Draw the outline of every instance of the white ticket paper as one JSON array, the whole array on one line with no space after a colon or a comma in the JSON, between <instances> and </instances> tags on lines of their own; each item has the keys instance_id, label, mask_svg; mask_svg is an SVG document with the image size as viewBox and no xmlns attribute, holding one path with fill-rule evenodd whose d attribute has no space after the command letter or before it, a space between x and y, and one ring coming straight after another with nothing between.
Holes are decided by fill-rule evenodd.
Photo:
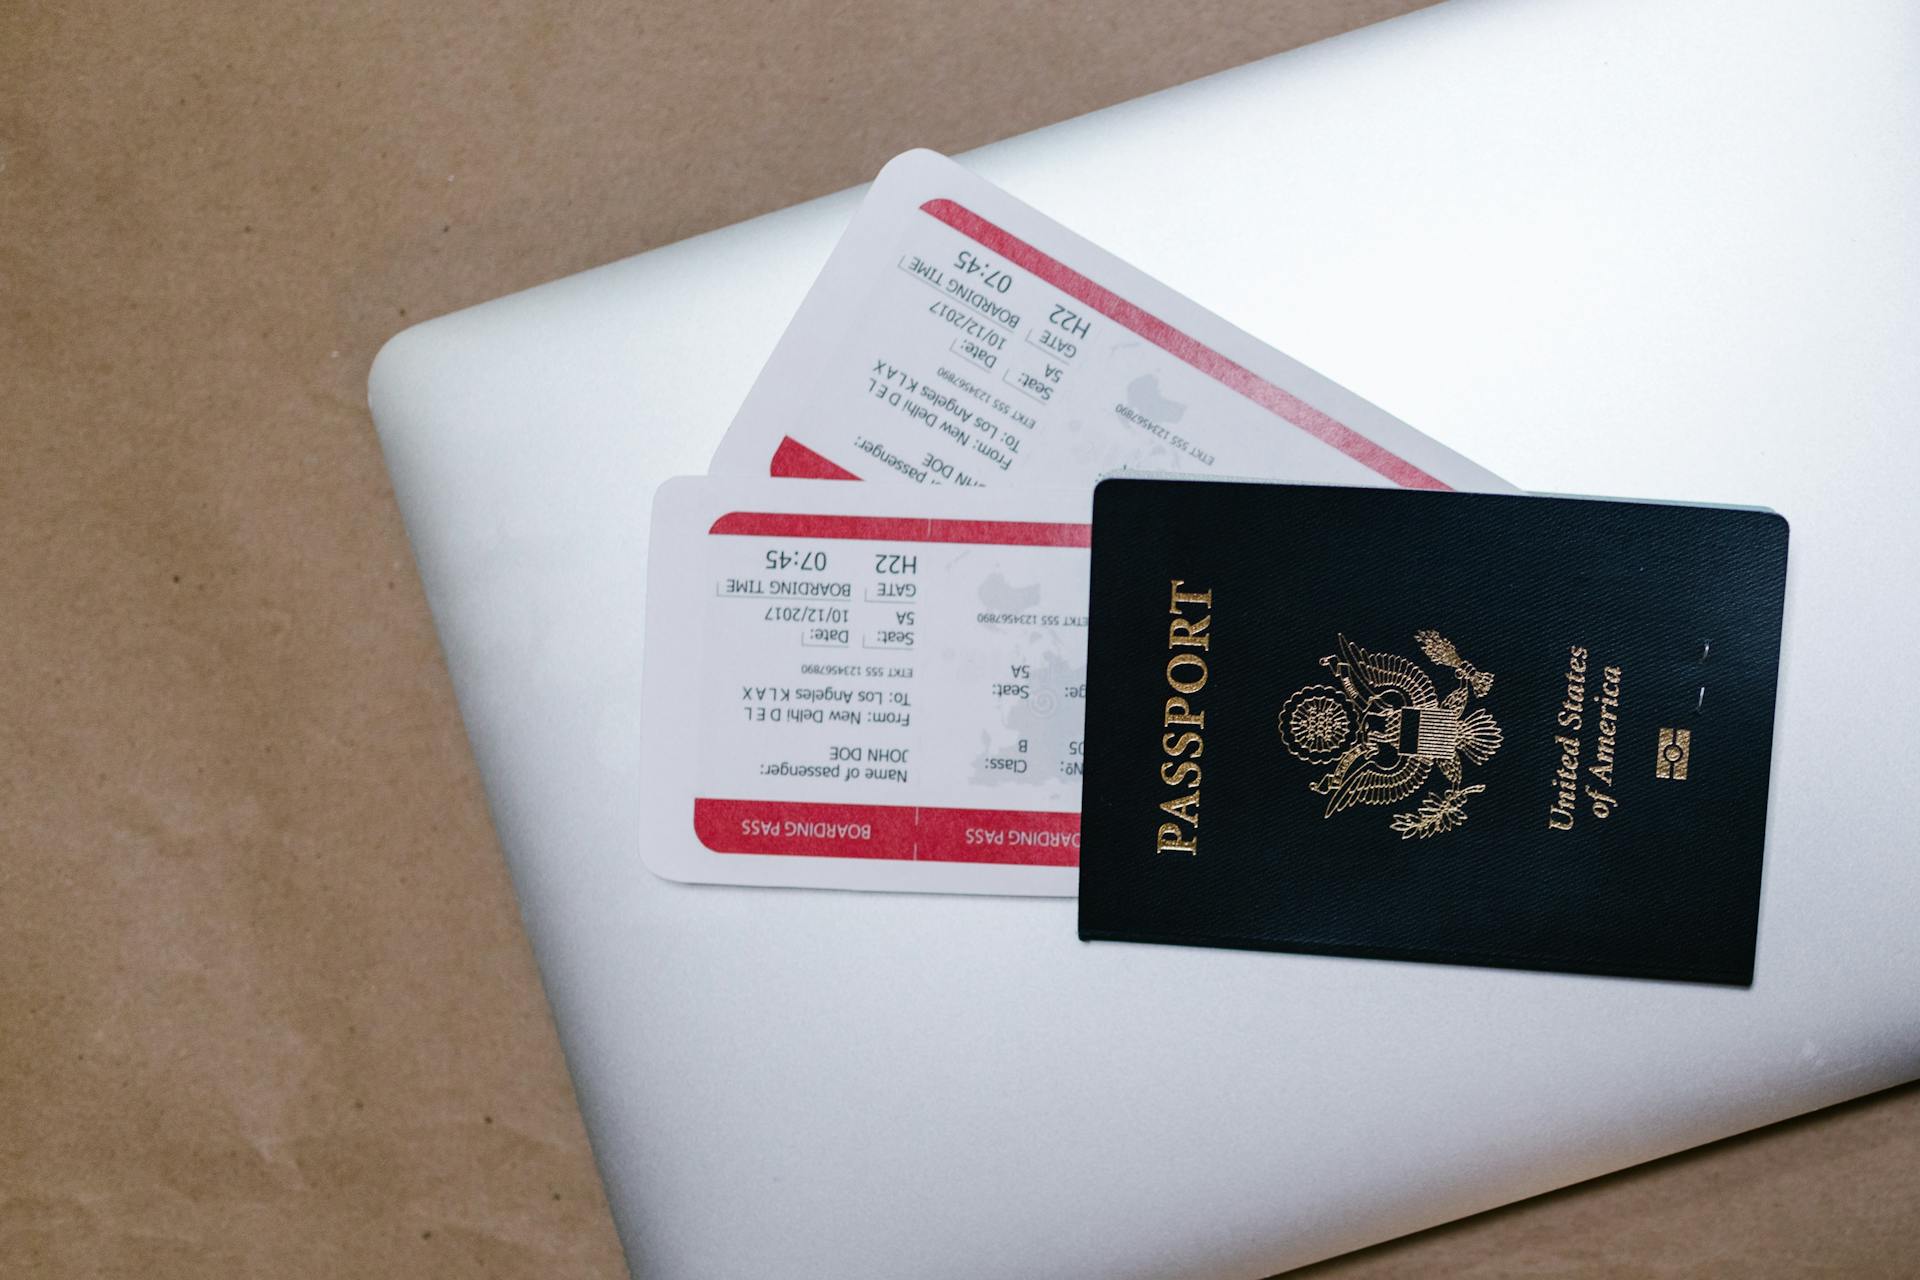
<instances>
[{"instance_id":1,"label":"white ticket paper","mask_svg":"<svg viewBox=\"0 0 1920 1280\"><path fill-rule=\"evenodd\" d=\"M715 477L671 479L656 495L649 558L643 690L643 807L660 820L644 831L643 858L657 874L684 881L942 892L1072 895L1077 889L1089 554L1089 493L1040 490L940 490Z\"/></svg>"},{"instance_id":2,"label":"white ticket paper","mask_svg":"<svg viewBox=\"0 0 1920 1280\"><path fill-rule=\"evenodd\" d=\"M940 155L914 150L884 168L740 411L712 462L714 474L906 481L919 484L1080 487L1115 469L1285 479L1293 482L1511 491L1499 478L1118 260Z\"/></svg>"}]
</instances>

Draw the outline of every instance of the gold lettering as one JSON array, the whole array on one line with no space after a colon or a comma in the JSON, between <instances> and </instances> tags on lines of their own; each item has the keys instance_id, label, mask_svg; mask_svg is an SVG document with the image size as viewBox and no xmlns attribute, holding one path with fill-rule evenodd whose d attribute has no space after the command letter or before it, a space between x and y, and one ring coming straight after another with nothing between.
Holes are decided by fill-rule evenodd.
<instances>
[{"instance_id":1,"label":"gold lettering","mask_svg":"<svg viewBox=\"0 0 1920 1280\"><path fill-rule=\"evenodd\" d=\"M1168 648L1178 647L1210 648L1210 636L1204 634L1210 622L1210 615L1204 615L1196 623L1183 617L1174 617L1169 624Z\"/></svg>"},{"instance_id":2,"label":"gold lettering","mask_svg":"<svg viewBox=\"0 0 1920 1280\"><path fill-rule=\"evenodd\" d=\"M1203 754L1203 740L1201 734L1191 731L1186 731L1177 736L1171 733L1162 734L1162 750L1169 756L1178 757L1187 754L1189 750L1195 759Z\"/></svg>"},{"instance_id":3,"label":"gold lettering","mask_svg":"<svg viewBox=\"0 0 1920 1280\"><path fill-rule=\"evenodd\" d=\"M1179 852L1194 855L1197 851L1197 835L1185 841L1180 839L1181 829L1177 824L1167 823L1160 826L1157 834L1156 851L1160 853Z\"/></svg>"},{"instance_id":4,"label":"gold lettering","mask_svg":"<svg viewBox=\"0 0 1920 1280\"><path fill-rule=\"evenodd\" d=\"M1555 722L1558 727L1578 731L1583 728L1582 712L1586 699L1585 679L1587 651L1584 647L1575 646L1570 648L1568 669L1566 676L1566 695L1556 713Z\"/></svg>"},{"instance_id":5,"label":"gold lettering","mask_svg":"<svg viewBox=\"0 0 1920 1280\"><path fill-rule=\"evenodd\" d=\"M1205 659L1196 654L1183 653L1172 656L1167 665L1167 681L1177 693L1190 695L1204 688L1208 678L1208 669ZM1198 676L1182 680L1175 672L1184 668L1197 668Z\"/></svg>"},{"instance_id":6,"label":"gold lettering","mask_svg":"<svg viewBox=\"0 0 1920 1280\"><path fill-rule=\"evenodd\" d=\"M1560 759L1552 779L1555 801L1549 811L1549 828L1558 831L1572 830L1574 823L1574 813L1578 800L1578 779L1580 742L1578 738L1565 735L1556 735L1553 742L1560 750Z\"/></svg>"},{"instance_id":7,"label":"gold lettering","mask_svg":"<svg viewBox=\"0 0 1920 1280\"><path fill-rule=\"evenodd\" d=\"M1182 786L1197 788L1201 780L1201 767L1190 759L1176 764L1172 761L1164 762L1160 767L1160 777L1167 786Z\"/></svg>"},{"instance_id":8,"label":"gold lettering","mask_svg":"<svg viewBox=\"0 0 1920 1280\"><path fill-rule=\"evenodd\" d=\"M1205 729L1205 711L1193 712L1185 697L1169 697L1166 702L1163 726L1169 727L1179 725Z\"/></svg>"},{"instance_id":9,"label":"gold lettering","mask_svg":"<svg viewBox=\"0 0 1920 1280\"><path fill-rule=\"evenodd\" d=\"M1167 786L1188 788L1184 795L1159 803L1162 812L1197 829L1202 768L1195 762L1204 752L1205 711L1196 711L1186 697L1203 690L1209 677L1208 661L1198 652L1211 650L1210 613L1192 619L1182 613L1185 605L1211 609L1212 591L1186 591L1184 579L1170 579L1167 643L1170 652L1165 675L1172 694L1164 702L1163 727L1184 730L1162 734L1162 751L1171 758L1159 767L1160 780ZM1197 834L1183 840L1179 822L1165 822L1157 827L1155 848L1160 852L1197 853Z\"/></svg>"},{"instance_id":10,"label":"gold lettering","mask_svg":"<svg viewBox=\"0 0 1920 1280\"><path fill-rule=\"evenodd\" d=\"M1184 580L1171 580L1171 597L1169 614L1178 614L1182 612L1181 606L1185 604L1199 604L1211 609L1211 588L1204 592L1183 592L1180 588L1184 586Z\"/></svg>"},{"instance_id":11,"label":"gold lettering","mask_svg":"<svg viewBox=\"0 0 1920 1280\"><path fill-rule=\"evenodd\" d=\"M1610 787L1615 783L1613 778L1622 678L1621 669L1615 665L1603 668L1601 691L1596 701L1598 708L1598 733L1594 764L1589 766L1589 772Z\"/></svg>"},{"instance_id":12,"label":"gold lettering","mask_svg":"<svg viewBox=\"0 0 1920 1280\"><path fill-rule=\"evenodd\" d=\"M1162 802L1158 807L1170 815L1184 820L1189 824L1197 828L1199 816L1200 792L1196 789L1180 797Z\"/></svg>"}]
</instances>

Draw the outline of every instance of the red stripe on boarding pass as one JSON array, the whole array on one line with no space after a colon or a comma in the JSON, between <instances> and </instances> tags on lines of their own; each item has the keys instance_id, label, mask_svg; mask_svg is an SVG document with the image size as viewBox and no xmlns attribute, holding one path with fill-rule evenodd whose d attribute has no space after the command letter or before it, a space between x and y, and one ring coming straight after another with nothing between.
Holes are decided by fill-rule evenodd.
<instances>
[{"instance_id":1,"label":"red stripe on boarding pass","mask_svg":"<svg viewBox=\"0 0 1920 1280\"><path fill-rule=\"evenodd\" d=\"M1085 524L851 516L791 513L730 512L713 521L709 534L996 545L1088 548L1091 542L1091 526Z\"/></svg>"},{"instance_id":2,"label":"red stripe on boarding pass","mask_svg":"<svg viewBox=\"0 0 1920 1280\"><path fill-rule=\"evenodd\" d=\"M920 808L918 812L918 860L933 861L1060 866L1078 866L1080 819L1079 813Z\"/></svg>"},{"instance_id":3,"label":"red stripe on boarding pass","mask_svg":"<svg viewBox=\"0 0 1920 1280\"><path fill-rule=\"evenodd\" d=\"M1006 258L1294 426L1405 488L1447 490L1451 487L1372 440L1187 335L950 199L933 199L921 205L923 211L986 248Z\"/></svg>"},{"instance_id":4,"label":"red stripe on boarding pass","mask_svg":"<svg viewBox=\"0 0 1920 1280\"><path fill-rule=\"evenodd\" d=\"M770 462L769 475L775 477L857 481L861 478L789 436L782 438Z\"/></svg>"},{"instance_id":5,"label":"red stripe on boarding pass","mask_svg":"<svg viewBox=\"0 0 1920 1280\"><path fill-rule=\"evenodd\" d=\"M1080 817L1077 813L1009 811L695 798L694 830L702 845L715 853L1045 866L1078 866Z\"/></svg>"}]
</instances>

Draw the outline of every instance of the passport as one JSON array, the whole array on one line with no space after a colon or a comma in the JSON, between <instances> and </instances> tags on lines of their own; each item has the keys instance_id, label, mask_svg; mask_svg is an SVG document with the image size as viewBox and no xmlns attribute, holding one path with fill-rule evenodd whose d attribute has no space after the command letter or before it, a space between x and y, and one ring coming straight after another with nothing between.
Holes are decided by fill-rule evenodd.
<instances>
[{"instance_id":1,"label":"passport","mask_svg":"<svg viewBox=\"0 0 1920 1280\"><path fill-rule=\"evenodd\" d=\"M1118 478L1095 489L1078 922L1082 939L1188 944L1751 985L1753 973L1787 564L1788 523L1769 510L1575 498Z\"/></svg>"}]
</instances>

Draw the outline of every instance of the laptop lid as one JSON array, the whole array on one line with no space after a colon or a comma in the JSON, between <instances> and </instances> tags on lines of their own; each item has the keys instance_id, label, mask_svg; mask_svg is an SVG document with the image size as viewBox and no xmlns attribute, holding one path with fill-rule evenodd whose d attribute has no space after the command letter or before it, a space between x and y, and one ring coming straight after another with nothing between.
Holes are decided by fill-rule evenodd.
<instances>
[{"instance_id":1,"label":"laptop lid","mask_svg":"<svg viewBox=\"0 0 1920 1280\"><path fill-rule=\"evenodd\" d=\"M1794 542L1756 979L1747 990L1336 959L1080 944L1070 902L696 887L656 879L638 856L655 825L638 804L640 639L649 494L664 476L700 470L858 198L843 193L417 326L393 340L372 372L371 404L630 1260L640 1274L1260 1276L1920 1076L1920 988L1911 974L1920 897L1902 727L1877 690L1900 681L1920 567L1912 521L1920 307L1908 212L1920 202L1910 144L1920 126L1908 14L1891 0L1832 15L1786 4L1587 3L1454 3L997 145L961 159L1049 214L1520 485L1537 489L1768 505L1792 519Z\"/></svg>"}]
</instances>

